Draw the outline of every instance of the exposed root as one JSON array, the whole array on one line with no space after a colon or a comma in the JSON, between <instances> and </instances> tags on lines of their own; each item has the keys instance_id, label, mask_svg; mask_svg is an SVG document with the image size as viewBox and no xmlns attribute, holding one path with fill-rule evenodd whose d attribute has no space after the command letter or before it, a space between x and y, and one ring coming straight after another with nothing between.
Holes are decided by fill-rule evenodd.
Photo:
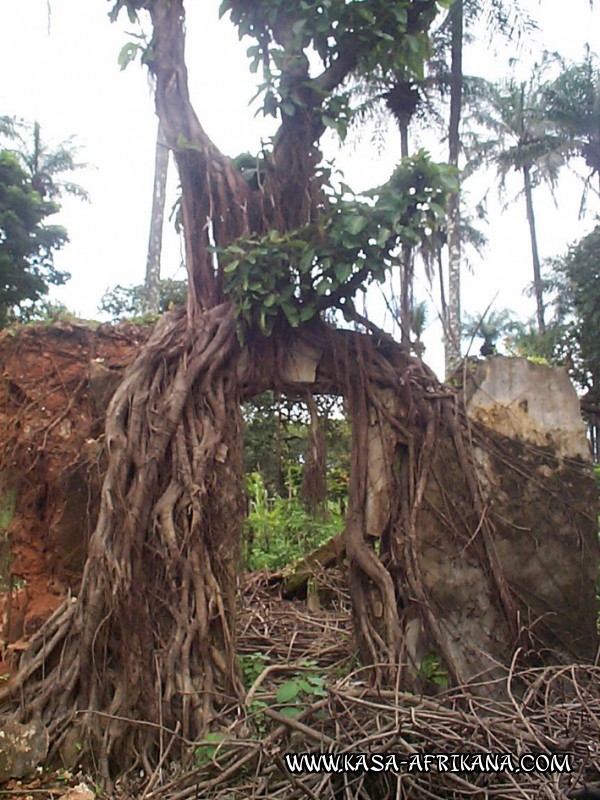
<instances>
[{"instance_id":1,"label":"exposed root","mask_svg":"<svg viewBox=\"0 0 600 800\"><path fill-rule=\"evenodd\" d=\"M159 758L159 730L179 724L184 740L202 736L217 707L241 692L234 659L234 609L239 530L242 514L240 425L237 387L226 367L237 345L229 309L223 305L204 315L201 325L193 332L182 313L165 317L128 371L109 407L105 428L109 458L97 528L91 540L79 596L62 606L36 635L17 675L0 694L1 701L20 700L22 717L38 712L48 728L56 751L69 727L74 724L87 753L101 756L97 768L107 781L113 769L138 763L150 764Z\"/></svg>"}]
</instances>

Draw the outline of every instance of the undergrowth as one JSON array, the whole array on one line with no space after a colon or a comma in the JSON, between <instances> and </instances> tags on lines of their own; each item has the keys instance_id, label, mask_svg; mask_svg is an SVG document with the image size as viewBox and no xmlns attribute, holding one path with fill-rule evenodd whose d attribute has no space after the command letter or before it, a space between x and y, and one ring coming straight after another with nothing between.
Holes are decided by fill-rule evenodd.
<instances>
[{"instance_id":1,"label":"undergrowth","mask_svg":"<svg viewBox=\"0 0 600 800\"><path fill-rule=\"evenodd\" d=\"M271 571L278 570L297 560L341 532L344 523L339 503L330 501L318 516L311 515L304 507L300 499L292 493L289 497L270 495L259 472L252 472L247 477L248 512L245 534L245 565L248 570L266 569Z\"/></svg>"}]
</instances>

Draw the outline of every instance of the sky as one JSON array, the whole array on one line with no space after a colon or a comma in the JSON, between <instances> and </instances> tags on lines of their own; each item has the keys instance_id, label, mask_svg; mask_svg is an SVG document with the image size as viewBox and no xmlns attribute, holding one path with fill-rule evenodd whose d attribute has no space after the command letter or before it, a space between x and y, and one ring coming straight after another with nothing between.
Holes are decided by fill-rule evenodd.
<instances>
[{"instance_id":1,"label":"sky","mask_svg":"<svg viewBox=\"0 0 600 800\"><path fill-rule=\"evenodd\" d=\"M116 59L132 28L125 17L112 26L106 17L111 4L103 0L0 0L0 114L40 121L43 136L52 144L74 135L87 167L75 176L91 195L90 204L67 198L56 220L68 229L71 242L56 256L56 265L73 275L67 286L52 289L52 296L84 318L98 318L97 307L103 292L117 284L140 284L144 277L151 203L156 127L151 87L145 70L136 63L121 72ZM202 124L218 147L231 157L243 151L255 152L274 129L247 106L254 92L254 76L248 72L245 51L251 41L240 42L229 20L217 20L218 0L188 0L188 61L192 99ZM490 224L485 230L490 242L482 258L472 257L472 272L463 271L463 307L470 313L482 313L491 301L495 308L508 308L525 318L533 313L533 302L522 293L531 280L531 257L524 203L520 200L503 210L493 190L490 194ZM586 43L600 54L600 8L591 9L588 0L571 0L567 5L556 0L522 0L540 27L522 42L517 71L524 79L543 49L556 50L569 60L581 60ZM587 218L578 219L582 184L564 171L559 188L557 209L548 190L538 188L535 197L541 258L560 255L568 245L591 230L600 202L591 196ZM346 182L359 191L385 182L399 157L399 138L391 124L383 147L374 143L369 131L351 135L341 150L332 135L325 143L325 155L343 170ZM503 76L513 50L481 28L465 54L464 71L493 79ZM167 221L162 266L162 277L184 278L179 240ZM431 324L425 339L430 364L441 371L440 326ZM494 182L490 174L466 184L473 199L477 201ZM446 145L430 134L419 142L442 160ZM420 277L415 290L419 298L437 300L437 290ZM168 203L175 200L177 179L172 169ZM369 301L375 315L383 313L376 297Z\"/></svg>"}]
</instances>

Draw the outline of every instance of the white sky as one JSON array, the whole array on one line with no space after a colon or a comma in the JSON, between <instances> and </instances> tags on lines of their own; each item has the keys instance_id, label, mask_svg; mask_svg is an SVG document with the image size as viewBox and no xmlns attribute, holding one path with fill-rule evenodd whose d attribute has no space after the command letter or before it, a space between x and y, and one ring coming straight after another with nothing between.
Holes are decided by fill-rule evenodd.
<instances>
[{"instance_id":1,"label":"white sky","mask_svg":"<svg viewBox=\"0 0 600 800\"><path fill-rule=\"evenodd\" d=\"M82 148L81 158L92 166L75 177L91 193L91 204L65 199L58 221L67 227L71 241L56 258L57 267L71 271L72 281L51 294L83 317L97 317L97 305L104 291L118 283L129 285L143 282L151 202L156 124L150 87L144 70L135 64L121 73L116 60L131 27L125 19L113 26L106 17L111 3L101 0L50 0L50 19L47 0L0 0L0 113L39 121L45 138L56 143L74 134ZM228 155L259 150L260 140L273 132L246 104L254 92L254 77L248 73L245 52L251 41L238 42L237 35L227 20L217 21L218 0L188 0L188 60L192 94L199 117L216 144ZM498 292L496 308L509 307L525 317L533 312L532 302L522 296L523 287L531 281L530 246L523 202L518 202L508 210L490 207L489 245L483 259L473 258L474 273L464 275L464 309L481 313ZM588 0L570 0L568 5L557 0L522 0L541 26L520 56L523 75L541 49L556 50L568 59L581 60L586 43L600 53L600 8L591 12ZM565 171L558 192L558 210L544 187L537 190L534 198L542 258L560 254L568 243L590 231L600 204L590 195L588 220L578 220L581 185ZM349 141L339 154L339 164L349 184L358 190L384 182L398 157L399 140L391 125L388 144L380 153L367 136ZM479 39L466 52L465 71L494 79L504 74L511 49L490 41L482 30ZM167 224L162 277L183 277L177 240ZM437 369L440 364L439 328L431 325L427 355ZM490 175L471 186L475 200L493 182ZM443 158L445 147L437 141L422 143ZM331 140L326 148L329 159L337 155L337 145ZM425 299L425 285L416 290ZM437 302L437 285L431 290Z\"/></svg>"}]
</instances>

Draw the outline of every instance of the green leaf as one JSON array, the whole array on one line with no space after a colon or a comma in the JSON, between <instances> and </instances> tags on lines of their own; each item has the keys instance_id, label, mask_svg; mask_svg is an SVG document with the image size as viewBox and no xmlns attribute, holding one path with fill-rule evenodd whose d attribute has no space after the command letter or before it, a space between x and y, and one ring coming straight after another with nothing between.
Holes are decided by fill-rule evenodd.
<instances>
[{"instance_id":1,"label":"green leaf","mask_svg":"<svg viewBox=\"0 0 600 800\"><path fill-rule=\"evenodd\" d=\"M300 19L295 22L292 27L292 31L295 36L301 36L307 24L307 20L305 17L304 19Z\"/></svg>"},{"instance_id":2,"label":"green leaf","mask_svg":"<svg viewBox=\"0 0 600 800\"><path fill-rule=\"evenodd\" d=\"M293 719L299 716L303 709L297 706L286 706L279 711L284 717Z\"/></svg>"},{"instance_id":3,"label":"green leaf","mask_svg":"<svg viewBox=\"0 0 600 800\"><path fill-rule=\"evenodd\" d=\"M272 293L267 296L263 302L263 304L266 308L270 308L275 305L275 304L277 300L277 295L276 295Z\"/></svg>"},{"instance_id":4,"label":"green leaf","mask_svg":"<svg viewBox=\"0 0 600 800\"><path fill-rule=\"evenodd\" d=\"M240 262L238 258L237 260L233 260L226 265L223 269L224 274L230 274L234 272L237 268Z\"/></svg>"},{"instance_id":5,"label":"green leaf","mask_svg":"<svg viewBox=\"0 0 600 800\"><path fill-rule=\"evenodd\" d=\"M392 235L392 233L389 229L385 228L381 228L378 234L377 239L377 243L378 247L384 247Z\"/></svg>"},{"instance_id":6,"label":"green leaf","mask_svg":"<svg viewBox=\"0 0 600 800\"><path fill-rule=\"evenodd\" d=\"M138 51L142 49L138 44L131 42L127 42L122 48L119 53L118 62L121 70L126 69L129 64L136 59Z\"/></svg>"},{"instance_id":7,"label":"green leaf","mask_svg":"<svg viewBox=\"0 0 600 800\"><path fill-rule=\"evenodd\" d=\"M300 318L303 323L311 319L315 315L316 311L315 307L309 306L304 306L300 312Z\"/></svg>"},{"instance_id":8,"label":"green leaf","mask_svg":"<svg viewBox=\"0 0 600 800\"><path fill-rule=\"evenodd\" d=\"M218 11L219 19L223 17L231 8L231 0L222 0Z\"/></svg>"},{"instance_id":9,"label":"green leaf","mask_svg":"<svg viewBox=\"0 0 600 800\"><path fill-rule=\"evenodd\" d=\"M315 287L316 294L323 297L330 288L331 284L328 278L322 278Z\"/></svg>"},{"instance_id":10,"label":"green leaf","mask_svg":"<svg viewBox=\"0 0 600 800\"><path fill-rule=\"evenodd\" d=\"M352 217L351 217L344 220L344 229L349 233L353 235L357 235L363 231L367 224L367 219L362 216L357 215Z\"/></svg>"},{"instance_id":11,"label":"green leaf","mask_svg":"<svg viewBox=\"0 0 600 800\"><path fill-rule=\"evenodd\" d=\"M298 682L294 680L291 680L284 683L277 689L276 698L277 703L288 703L291 701L296 699L300 691L300 686Z\"/></svg>"},{"instance_id":12,"label":"green leaf","mask_svg":"<svg viewBox=\"0 0 600 800\"><path fill-rule=\"evenodd\" d=\"M408 16L406 9L396 6L391 9L398 23L403 26L407 24ZM451 4L454 0L448 0ZM441 6L441 2L438 1Z\"/></svg>"},{"instance_id":13,"label":"green leaf","mask_svg":"<svg viewBox=\"0 0 600 800\"><path fill-rule=\"evenodd\" d=\"M303 272L309 271L312 266L314 259L316 254L314 248L308 248L303 254L300 259L298 266L299 269Z\"/></svg>"},{"instance_id":14,"label":"green leaf","mask_svg":"<svg viewBox=\"0 0 600 800\"><path fill-rule=\"evenodd\" d=\"M227 735L222 732L208 732L204 737L203 741L210 743L219 743L224 741L227 739Z\"/></svg>"},{"instance_id":15,"label":"green leaf","mask_svg":"<svg viewBox=\"0 0 600 800\"><path fill-rule=\"evenodd\" d=\"M300 319L298 312L295 306L289 303L285 302L280 305L288 322L292 327L296 327L299 325Z\"/></svg>"},{"instance_id":16,"label":"green leaf","mask_svg":"<svg viewBox=\"0 0 600 800\"><path fill-rule=\"evenodd\" d=\"M281 109L284 114L288 116L293 116L295 113L295 108L294 104L288 101L284 101L281 105Z\"/></svg>"},{"instance_id":17,"label":"green leaf","mask_svg":"<svg viewBox=\"0 0 600 800\"><path fill-rule=\"evenodd\" d=\"M338 264L334 267L334 271L336 278L339 283L344 283L349 277L353 270L352 264L343 264Z\"/></svg>"}]
</instances>

